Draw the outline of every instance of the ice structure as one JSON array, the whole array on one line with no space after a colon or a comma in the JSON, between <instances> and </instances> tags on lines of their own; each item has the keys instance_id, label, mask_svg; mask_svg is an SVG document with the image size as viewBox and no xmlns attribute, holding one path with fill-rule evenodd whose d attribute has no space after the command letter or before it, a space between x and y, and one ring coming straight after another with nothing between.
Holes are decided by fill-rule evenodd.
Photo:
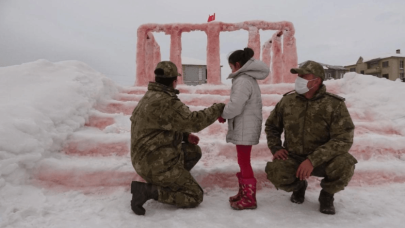
<instances>
[{"instance_id":1,"label":"ice structure","mask_svg":"<svg viewBox=\"0 0 405 228\"><path fill-rule=\"evenodd\" d=\"M254 58L258 60L263 52L262 60L272 68L271 75L261 84L289 83L293 82L295 78L289 71L290 68L297 66L297 55L295 37L294 38L295 30L293 24L287 21L277 22L258 21L256 20L237 23L214 22L199 24L144 24L139 27L137 32L138 40L137 39L136 81L135 86L143 86L147 85L149 81L153 81L153 68L161 59L160 48L153 36L153 32L162 32L171 36L170 49L170 61L174 62L178 68L180 73L182 73L182 67L181 53L182 49L181 40L181 34L184 32L199 31L204 31L207 35L207 83L217 85L221 84L220 71L220 42L219 38L220 32L229 32L243 29L249 32L248 42L247 46L253 49L255 53ZM269 41L266 41L261 51L260 34L260 30L275 30L277 31ZM179 84L183 83L180 76Z\"/></svg>"}]
</instances>

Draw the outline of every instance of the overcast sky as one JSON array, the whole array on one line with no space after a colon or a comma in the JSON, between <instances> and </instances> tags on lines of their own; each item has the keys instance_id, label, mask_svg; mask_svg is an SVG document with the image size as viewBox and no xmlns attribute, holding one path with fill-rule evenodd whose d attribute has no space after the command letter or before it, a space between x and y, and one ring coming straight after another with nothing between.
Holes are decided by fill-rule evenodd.
<instances>
[{"instance_id":1,"label":"overcast sky","mask_svg":"<svg viewBox=\"0 0 405 228\"><path fill-rule=\"evenodd\" d=\"M135 75L137 28L141 25L147 23L205 23L210 14L216 13L216 21L235 23L250 20L263 20L272 22L290 21L295 25L299 63L309 59L333 65L343 65L354 64L360 56L373 56L388 53L395 53L395 49L401 49L401 53L405 53L405 0L374 1L370 0L321 0L317 1L313 0L259 0L241 1L207 0L203 1L185 0L108 0L0 0L0 66L9 66L42 59L53 61L70 60L83 61L99 71L121 83L133 83ZM183 56L204 60L206 59L206 36L203 31L182 34ZM228 68L225 58L231 51L243 48L247 45L248 35L247 31L220 33L222 64ZM161 47L163 61L169 59L170 37L161 33L154 34ZM269 39L274 31L261 31L261 43Z\"/></svg>"}]
</instances>

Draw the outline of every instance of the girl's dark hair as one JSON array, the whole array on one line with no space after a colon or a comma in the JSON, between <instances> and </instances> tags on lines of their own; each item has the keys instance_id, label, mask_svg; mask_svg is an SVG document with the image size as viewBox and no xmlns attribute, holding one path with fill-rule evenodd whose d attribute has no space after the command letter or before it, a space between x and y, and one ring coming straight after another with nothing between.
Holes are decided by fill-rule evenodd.
<instances>
[{"instance_id":1,"label":"girl's dark hair","mask_svg":"<svg viewBox=\"0 0 405 228\"><path fill-rule=\"evenodd\" d=\"M241 67L250 59L254 56L254 51L250 48L247 47L243 49L245 50L238 50L234 51L230 56L229 55L228 62L234 65L235 65L238 61Z\"/></svg>"}]
</instances>

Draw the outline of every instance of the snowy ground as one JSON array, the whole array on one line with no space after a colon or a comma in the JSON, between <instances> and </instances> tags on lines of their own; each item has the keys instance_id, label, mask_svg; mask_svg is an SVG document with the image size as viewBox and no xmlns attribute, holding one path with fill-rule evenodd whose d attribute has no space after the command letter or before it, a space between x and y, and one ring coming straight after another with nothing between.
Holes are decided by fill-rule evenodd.
<instances>
[{"instance_id":1,"label":"snowy ground","mask_svg":"<svg viewBox=\"0 0 405 228\"><path fill-rule=\"evenodd\" d=\"M139 180L132 167L129 155L129 115L144 92L146 88L116 86L113 82L83 63L72 61L53 63L43 60L17 66L0 68L0 227L246 227L250 226L319 227L403 227L405 210L405 101L405 84L352 73L346 74L344 79L326 82L328 90L344 97L356 127L354 144L350 152L359 160L354 176L347 189L335 196L336 215L328 216L318 212L319 178L311 178L305 203L301 205L292 204L289 200L289 193L278 191L267 181L263 170L266 162L272 160L263 134L259 145L253 148L252 163L258 182L258 210L234 211L229 206L228 197L236 193L236 179L234 175L238 169L234 146L225 143L226 126L216 123L199 133L203 157L192 172L205 191L204 202L196 209L178 209L172 206L150 201L145 206L147 216L136 216L130 209L129 184L131 180ZM182 100L194 110L201 109L215 102L228 102L230 85L216 86L180 87ZM263 115L266 119L281 95L293 88L293 84L263 85Z\"/></svg>"}]
</instances>

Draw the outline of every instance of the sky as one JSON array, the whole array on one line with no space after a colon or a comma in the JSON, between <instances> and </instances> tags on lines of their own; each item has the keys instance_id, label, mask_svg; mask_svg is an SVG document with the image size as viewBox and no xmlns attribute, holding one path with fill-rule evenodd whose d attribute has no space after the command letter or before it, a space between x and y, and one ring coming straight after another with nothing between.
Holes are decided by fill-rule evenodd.
<instances>
[{"instance_id":1,"label":"sky","mask_svg":"<svg viewBox=\"0 0 405 228\"><path fill-rule=\"evenodd\" d=\"M181 0L172 1L156 0L141 1L135 0L41 0L34 1L26 0L0 0L0 67L15 65L42 59L54 62L66 60L77 60L82 61L121 84L133 84L135 80L137 29L140 25L148 23L205 23L209 15L216 14L216 21L232 23L250 20L263 20L271 22L288 21L293 22L296 32L298 62L312 60L333 65L347 65L354 64L360 56L376 56L388 53L395 53L395 49L401 49L401 53L405 53L405 1L401 0L371 1L355 0L324 0L294 0L253 0L249 1L207 0L203 1ZM247 31L242 30L235 32L224 32L220 34L221 61L226 75L229 69L226 58L232 51L246 47L248 39ZM207 39L205 32L192 32L182 34L182 56L205 60ZM162 60L169 60L170 37L162 33L154 33L161 48ZM268 40L275 31L261 31L261 42ZM227 78L223 71L222 79Z\"/></svg>"}]
</instances>

